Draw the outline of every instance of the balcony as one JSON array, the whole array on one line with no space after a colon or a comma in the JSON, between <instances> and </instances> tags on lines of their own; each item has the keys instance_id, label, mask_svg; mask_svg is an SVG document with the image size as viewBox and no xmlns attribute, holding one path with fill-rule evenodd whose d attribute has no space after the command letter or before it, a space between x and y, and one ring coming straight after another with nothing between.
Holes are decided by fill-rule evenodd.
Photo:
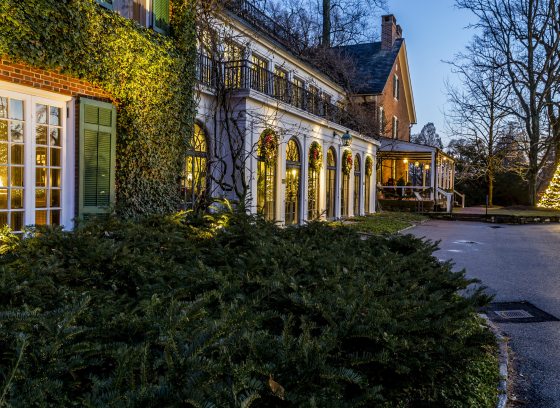
<instances>
[{"instance_id":1,"label":"balcony","mask_svg":"<svg viewBox=\"0 0 560 408\"><path fill-rule=\"evenodd\" d=\"M355 123L349 113L344 109L328 101L319 89L309 90L275 73L260 67L248 60L218 62L203 54L199 54L196 69L197 79L200 83L212 88L223 87L225 91L230 92L244 90L253 90L314 115L346 127L353 128Z\"/></svg>"}]
</instances>

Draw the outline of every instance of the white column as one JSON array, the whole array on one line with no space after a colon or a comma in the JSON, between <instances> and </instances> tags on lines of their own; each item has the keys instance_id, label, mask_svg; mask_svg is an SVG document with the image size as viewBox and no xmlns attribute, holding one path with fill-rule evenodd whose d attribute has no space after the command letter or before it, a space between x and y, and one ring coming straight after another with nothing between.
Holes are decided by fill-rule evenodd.
<instances>
[{"instance_id":1,"label":"white column","mask_svg":"<svg viewBox=\"0 0 560 408\"><path fill-rule=\"evenodd\" d=\"M365 206L365 185L367 177L366 175L365 166L367 152L363 151L360 153L361 161L360 165L361 167L360 172L361 176L360 185L360 199L359 206L360 214L358 215L365 215L366 211Z\"/></svg>"},{"instance_id":2,"label":"white column","mask_svg":"<svg viewBox=\"0 0 560 408\"><path fill-rule=\"evenodd\" d=\"M321 144L322 152L322 164L321 171L319 179L319 203L318 201L319 214L323 214L326 210L327 203L326 201L327 179L327 153L330 146L322 140L318 142Z\"/></svg>"},{"instance_id":3,"label":"white column","mask_svg":"<svg viewBox=\"0 0 560 408\"><path fill-rule=\"evenodd\" d=\"M432 168L431 175L431 188L432 186L431 199L435 201L437 187L436 183L437 177L436 179L436 174L438 171L436 163L436 153L432 151L431 156L431 170Z\"/></svg>"},{"instance_id":4,"label":"white column","mask_svg":"<svg viewBox=\"0 0 560 408\"><path fill-rule=\"evenodd\" d=\"M300 201L299 216L300 224L302 224L307 220L308 196L308 188L309 190L308 181L309 160L308 147L308 137L306 133L303 138L301 164L301 176Z\"/></svg>"},{"instance_id":5,"label":"white column","mask_svg":"<svg viewBox=\"0 0 560 408\"><path fill-rule=\"evenodd\" d=\"M245 130L248 134L245 140L245 151L249 156L246 161L246 171L244 176L249 187L249 195L248 199L249 211L254 214L257 212L257 192L258 188L257 183L257 158L254 150L256 146L260 132L258 132L259 128L255 129L254 122L255 121L251 120L249 128ZM220 132L223 138L223 129L221 128L215 132Z\"/></svg>"},{"instance_id":6,"label":"white column","mask_svg":"<svg viewBox=\"0 0 560 408\"><path fill-rule=\"evenodd\" d=\"M342 150L340 145L334 150L337 151L337 156L336 158L337 164L335 194L335 204L334 208L335 208L334 214L335 218L341 218L341 198L342 176Z\"/></svg>"},{"instance_id":7,"label":"white column","mask_svg":"<svg viewBox=\"0 0 560 408\"><path fill-rule=\"evenodd\" d=\"M277 167L276 165L277 171L276 183L277 188L276 207L276 220L284 224L285 222L285 206L286 184L286 148L288 140L287 138L285 141L283 136L279 141L278 158Z\"/></svg>"},{"instance_id":8,"label":"white column","mask_svg":"<svg viewBox=\"0 0 560 408\"><path fill-rule=\"evenodd\" d=\"M369 213L376 213L377 187L377 147L374 147L374 150L372 154L373 163L372 172L370 191L370 206Z\"/></svg>"},{"instance_id":9,"label":"white column","mask_svg":"<svg viewBox=\"0 0 560 408\"><path fill-rule=\"evenodd\" d=\"M349 175L348 176L348 195L347 199L348 203L347 202L348 210L348 217L354 216L354 193L355 177L354 173L355 169L354 166L356 165L355 160L355 154L351 149L350 152L353 161L353 165Z\"/></svg>"}]
</instances>

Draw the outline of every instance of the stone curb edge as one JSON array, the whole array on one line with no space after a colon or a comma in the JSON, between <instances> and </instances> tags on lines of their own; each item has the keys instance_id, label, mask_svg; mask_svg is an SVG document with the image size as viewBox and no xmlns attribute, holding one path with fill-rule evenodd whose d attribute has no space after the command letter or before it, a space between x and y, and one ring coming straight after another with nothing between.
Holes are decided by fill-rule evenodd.
<instances>
[{"instance_id":1,"label":"stone curb edge","mask_svg":"<svg viewBox=\"0 0 560 408\"><path fill-rule=\"evenodd\" d=\"M397 234L400 234L415 227L423 224L431 220L432 219L428 218L427 219L417 222L416 223L405 228L401 230L397 231Z\"/></svg>"},{"instance_id":2,"label":"stone curb edge","mask_svg":"<svg viewBox=\"0 0 560 408\"><path fill-rule=\"evenodd\" d=\"M508 376L508 346L507 344L508 340L494 324L490 320L487 315L482 313L478 315L485 320L487 326L494 334L498 343L499 351L498 355L500 380L498 385L499 399L496 408L505 408L508 400L507 392Z\"/></svg>"}]
</instances>

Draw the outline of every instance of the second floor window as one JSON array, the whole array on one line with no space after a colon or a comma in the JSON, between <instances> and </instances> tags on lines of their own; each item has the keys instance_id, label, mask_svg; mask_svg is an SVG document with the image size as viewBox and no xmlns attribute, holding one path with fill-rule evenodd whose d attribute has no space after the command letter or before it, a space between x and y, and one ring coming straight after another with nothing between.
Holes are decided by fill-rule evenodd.
<instances>
[{"instance_id":1,"label":"second floor window","mask_svg":"<svg viewBox=\"0 0 560 408\"><path fill-rule=\"evenodd\" d=\"M251 83L251 88L260 92L267 93L268 89L268 61L265 59L255 54L253 54L251 58L251 76L252 74Z\"/></svg>"},{"instance_id":2,"label":"second floor window","mask_svg":"<svg viewBox=\"0 0 560 408\"><path fill-rule=\"evenodd\" d=\"M283 69L277 67L275 68L274 83L274 95L278 98L284 101L287 101L288 93L288 87L287 72Z\"/></svg>"},{"instance_id":3,"label":"second floor window","mask_svg":"<svg viewBox=\"0 0 560 408\"><path fill-rule=\"evenodd\" d=\"M314 114L318 114L319 112L319 89L316 87L310 84L309 89L309 94L308 107L310 112Z\"/></svg>"},{"instance_id":4,"label":"second floor window","mask_svg":"<svg viewBox=\"0 0 560 408\"><path fill-rule=\"evenodd\" d=\"M385 135L386 131L385 126L385 120L384 109L381 105L378 109L378 118L379 134L381 135Z\"/></svg>"},{"instance_id":5,"label":"second floor window","mask_svg":"<svg viewBox=\"0 0 560 408\"><path fill-rule=\"evenodd\" d=\"M292 85L293 87L292 93L294 105L299 108L302 109L304 108L304 92L305 88L304 81L299 78L295 77L294 77Z\"/></svg>"},{"instance_id":6,"label":"second floor window","mask_svg":"<svg viewBox=\"0 0 560 408\"><path fill-rule=\"evenodd\" d=\"M393 97L398 100L399 100L399 79L397 75L395 74L393 78Z\"/></svg>"},{"instance_id":7,"label":"second floor window","mask_svg":"<svg viewBox=\"0 0 560 408\"><path fill-rule=\"evenodd\" d=\"M398 137L398 124L399 122L397 117L393 117L392 132L392 137L395 139L399 138Z\"/></svg>"},{"instance_id":8,"label":"second floor window","mask_svg":"<svg viewBox=\"0 0 560 408\"><path fill-rule=\"evenodd\" d=\"M152 0L152 21L154 30L161 33L167 33L169 30L170 17L170 13L169 0Z\"/></svg>"}]
</instances>

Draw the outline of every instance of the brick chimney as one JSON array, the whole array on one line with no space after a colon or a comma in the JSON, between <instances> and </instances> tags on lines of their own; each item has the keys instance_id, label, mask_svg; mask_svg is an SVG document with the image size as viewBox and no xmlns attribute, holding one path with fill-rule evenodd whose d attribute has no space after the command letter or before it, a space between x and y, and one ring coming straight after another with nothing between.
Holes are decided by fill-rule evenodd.
<instances>
[{"instance_id":1,"label":"brick chimney","mask_svg":"<svg viewBox=\"0 0 560 408\"><path fill-rule=\"evenodd\" d=\"M402 38L402 30L400 26L396 24L396 19L394 15L383 15L382 18L381 48L385 50L391 49L396 39Z\"/></svg>"}]
</instances>

